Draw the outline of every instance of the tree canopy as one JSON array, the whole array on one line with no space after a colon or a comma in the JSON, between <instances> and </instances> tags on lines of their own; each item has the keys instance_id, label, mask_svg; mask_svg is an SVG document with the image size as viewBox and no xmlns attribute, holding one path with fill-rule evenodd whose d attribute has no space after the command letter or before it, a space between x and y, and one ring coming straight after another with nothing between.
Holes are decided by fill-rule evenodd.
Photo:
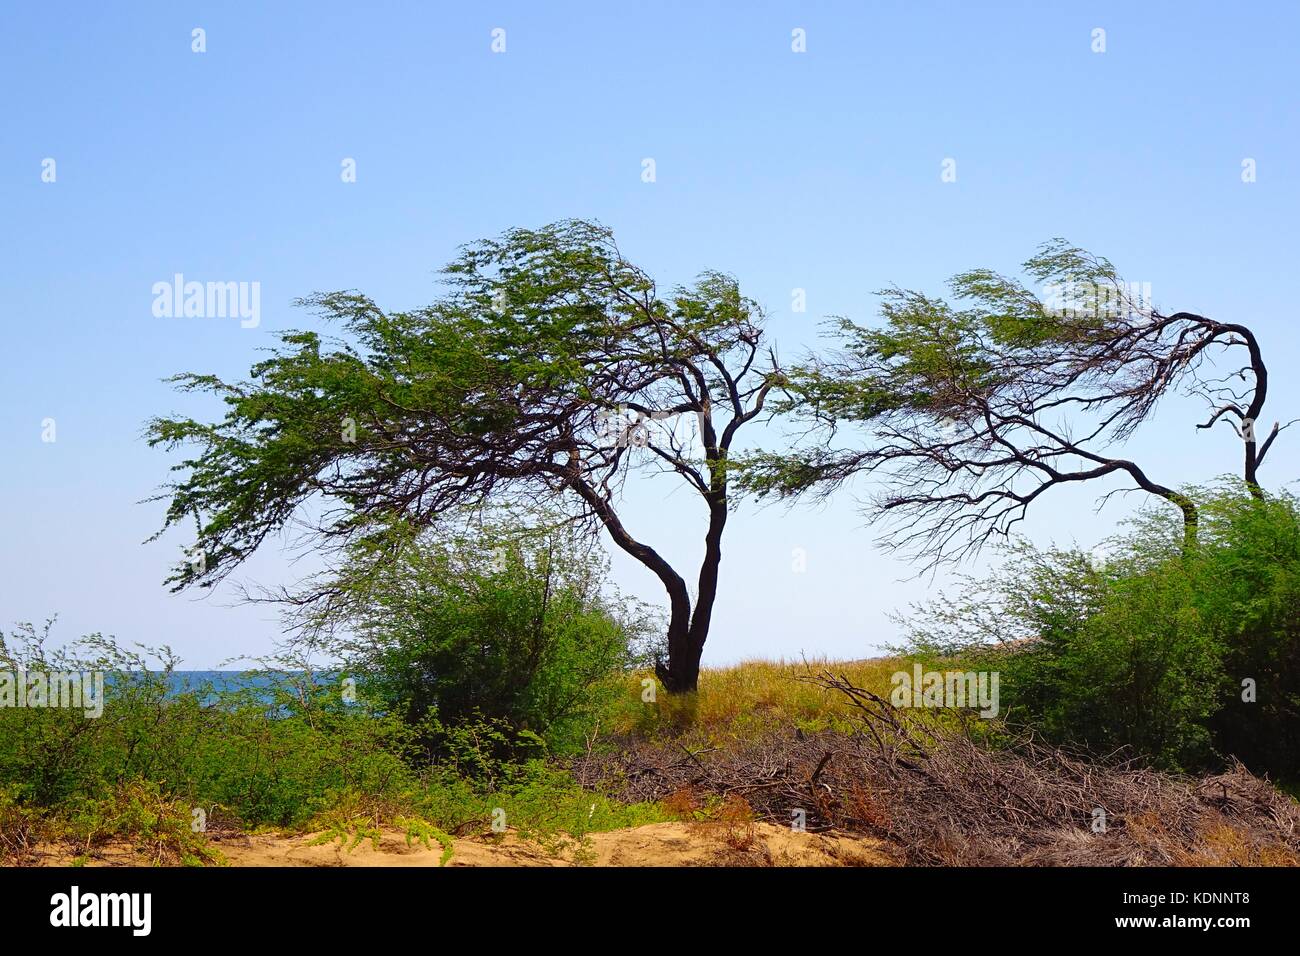
<instances>
[{"instance_id":1,"label":"tree canopy","mask_svg":"<svg viewBox=\"0 0 1300 956\"><path fill-rule=\"evenodd\" d=\"M670 606L667 652L657 671L669 691L693 689L711 617L729 501L728 462L738 429L759 415L777 376L774 354L763 348L763 313L730 276L711 271L661 297L652 278L622 256L609 229L586 221L566 221L469 244L443 272L446 292L425 309L389 312L358 291L317 294L303 302L341 332L328 340L315 331L293 331L239 383L191 372L174 377L178 389L214 393L228 406L220 422L166 416L148 423L149 444L198 449L174 467L180 476L159 496L169 501L164 527L196 523L198 560L181 563L168 581L177 588L214 585L292 521L303 521L322 541L342 546L368 538L380 543L395 524L425 528L452 511L492 504L567 501L572 521L607 530L615 544L649 568L666 588ZM705 551L693 599L683 577L653 548L625 527L617 511L624 480L634 469L672 473L704 500Z\"/></svg>"},{"instance_id":2,"label":"tree canopy","mask_svg":"<svg viewBox=\"0 0 1300 956\"><path fill-rule=\"evenodd\" d=\"M795 451L755 455L743 481L760 495L828 494L853 475L872 474L880 481L870 511L901 526L885 543L939 561L967 556L1023 520L1031 504L1055 486L1116 475L1180 508L1188 535L1194 535L1198 512L1191 498L1153 476L1151 461L1141 464L1115 450L1150 418L1162 399L1176 389L1204 398L1211 412L1203 427L1230 422L1245 445L1243 477L1257 492L1256 473L1282 425L1259 444L1253 430L1267 396L1268 376L1259 345L1250 328L1185 311L1161 313L1107 261L1056 239L1023 264L1040 289L983 268L956 275L950 283L953 301L895 287L882 293L882 326L866 326L841 318L834 325L841 349L792 369L783 408L810 421L815 441ZM846 428L865 437L847 448L837 441ZM1226 363L1227 376L1210 377Z\"/></svg>"}]
</instances>

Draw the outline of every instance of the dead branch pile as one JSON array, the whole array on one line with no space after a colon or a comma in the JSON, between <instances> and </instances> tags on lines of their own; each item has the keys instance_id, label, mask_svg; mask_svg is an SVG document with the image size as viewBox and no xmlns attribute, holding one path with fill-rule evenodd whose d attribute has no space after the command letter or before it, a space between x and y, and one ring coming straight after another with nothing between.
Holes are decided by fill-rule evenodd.
<instances>
[{"instance_id":1,"label":"dead branch pile","mask_svg":"<svg viewBox=\"0 0 1300 956\"><path fill-rule=\"evenodd\" d=\"M1225 773L1197 780L1150 770L1129 759L1088 759L1028 736L997 748L917 711L895 709L888 701L837 676L824 674L803 678L848 696L861 723L858 732L784 733L724 747L693 746L689 737L671 741L622 740L616 748L594 748L573 764L581 785L604 789L625 800L667 800L672 805L691 804L692 797L744 797L759 818L786 826L803 821L809 831L836 830L869 834L887 840L902 863L930 865L1290 865L1300 864L1300 805L1238 764Z\"/></svg>"}]
</instances>

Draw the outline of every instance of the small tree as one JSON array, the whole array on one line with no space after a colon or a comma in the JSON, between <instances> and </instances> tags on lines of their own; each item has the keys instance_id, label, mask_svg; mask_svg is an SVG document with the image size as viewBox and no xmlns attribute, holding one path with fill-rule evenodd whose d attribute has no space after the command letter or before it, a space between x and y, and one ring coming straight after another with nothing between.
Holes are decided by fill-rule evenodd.
<instances>
[{"instance_id":1,"label":"small tree","mask_svg":"<svg viewBox=\"0 0 1300 956\"><path fill-rule=\"evenodd\" d=\"M653 618L607 589L608 559L572 528L537 526L520 530L512 524L475 522L454 534L445 530L413 532L403 544L392 534L393 551L375 552L364 545L354 548L346 564L316 591L329 599L306 606L299 622L313 634L342 630L329 643L349 673L365 677L367 693L414 725L431 716L448 725L480 717L507 721L511 726L534 732L553 744L569 741L593 708L604 679L636 661Z\"/></svg>"},{"instance_id":2,"label":"small tree","mask_svg":"<svg viewBox=\"0 0 1300 956\"><path fill-rule=\"evenodd\" d=\"M1109 262L1055 239L1024 264L1028 276L1042 284L1041 295L1020 282L983 269L960 274L949 283L962 308L918 292L892 289L883 293L884 328L870 328L842 319L837 328L843 350L792 371L786 407L810 418L821 441L794 454L754 456L744 482L763 495L827 494L850 477L864 472L882 478L883 488L872 509L875 515L897 519L903 531L884 542L938 561L966 556L1022 521L1033 502L1056 486L1118 475L1180 509L1187 538L1194 539L1198 510L1190 497L1150 476L1149 467L1111 451L1147 421L1162 398L1178 388L1204 399L1212 411L1200 429L1228 421L1245 444L1243 478L1258 496L1257 472L1282 426L1276 423L1263 443L1256 442L1255 423L1263 411L1269 379L1258 340L1248 327L1182 311L1164 315L1133 291ZM860 427L868 437L861 447L835 448L835 436L845 427ZM1224 361L1229 375L1214 380L1204 373Z\"/></svg>"},{"instance_id":3,"label":"small tree","mask_svg":"<svg viewBox=\"0 0 1300 956\"><path fill-rule=\"evenodd\" d=\"M200 453L176 466L186 474L160 497L171 499L164 527L196 520L202 561L184 562L169 581L177 587L213 584L255 551L266 537L298 516L326 542L344 543L379 533L396 519L421 528L453 509L505 502L568 501L573 520L606 530L614 543L657 575L670 599L666 659L656 673L670 693L694 690L716 596L722 537L731 500L727 468L738 429L759 415L776 376L774 355L762 349L762 313L729 276L707 271L692 285L660 298L650 277L623 257L608 230L590 222L568 221L472 244L445 271L448 293L424 310L388 313L360 293L331 293L307 300L324 318L340 322L351 338L327 345L316 332L289 332L273 356L253 367L250 382L228 384L208 375L177 375L179 388L219 394L230 408L215 425L186 418L158 418L148 425L151 445L197 444ZM656 550L626 528L617 511L621 488L632 471L667 471L701 497L705 512L704 552L693 599L681 574Z\"/></svg>"}]
</instances>

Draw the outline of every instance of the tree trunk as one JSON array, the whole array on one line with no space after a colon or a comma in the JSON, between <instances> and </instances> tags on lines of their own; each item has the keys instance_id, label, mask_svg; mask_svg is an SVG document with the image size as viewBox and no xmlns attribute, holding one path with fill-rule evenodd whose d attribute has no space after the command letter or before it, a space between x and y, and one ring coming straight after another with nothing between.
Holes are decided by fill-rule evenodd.
<instances>
[{"instance_id":1,"label":"tree trunk","mask_svg":"<svg viewBox=\"0 0 1300 956\"><path fill-rule=\"evenodd\" d=\"M695 645L688 630L682 637L686 638L674 647L670 642L669 659L666 665L662 662L656 663L656 675L668 693L674 695L692 693L697 690L702 648L702 644Z\"/></svg>"},{"instance_id":2,"label":"tree trunk","mask_svg":"<svg viewBox=\"0 0 1300 956\"><path fill-rule=\"evenodd\" d=\"M716 598L721 554L721 540L727 517L725 497L719 496L710 502L710 520L705 542L705 553L700 569L698 590L692 617L683 647L679 655L680 687L676 690L669 688L670 693L691 692L697 690L698 674L703 650L710 629L712 612ZM670 652L670 670L674 664Z\"/></svg>"},{"instance_id":3,"label":"tree trunk","mask_svg":"<svg viewBox=\"0 0 1300 956\"><path fill-rule=\"evenodd\" d=\"M681 693L696 689L702 640L697 647L692 644L691 601L685 582L656 550L632 537L607 501L586 483L573 478L570 484L599 517L616 545L647 567L660 579L669 597L670 617L667 639L669 658L666 665L661 661L655 664L656 675L669 693Z\"/></svg>"},{"instance_id":4,"label":"tree trunk","mask_svg":"<svg viewBox=\"0 0 1300 956\"><path fill-rule=\"evenodd\" d=\"M1244 326L1233 325L1228 327L1246 341L1251 361L1251 367L1255 380L1255 386L1250 403L1243 416L1244 462L1244 478L1250 493L1257 499L1262 499L1266 496L1257 483L1257 471L1262 455L1257 448L1255 430L1259 417L1263 412L1268 390L1268 373L1262 357L1262 351L1253 333Z\"/></svg>"},{"instance_id":5,"label":"tree trunk","mask_svg":"<svg viewBox=\"0 0 1300 956\"><path fill-rule=\"evenodd\" d=\"M667 635L668 653L668 662L658 661L655 666L656 675L668 693L673 694L695 691L697 684L701 646L693 652L690 603L683 590L680 595L670 592L670 621Z\"/></svg>"},{"instance_id":6,"label":"tree trunk","mask_svg":"<svg viewBox=\"0 0 1300 956\"><path fill-rule=\"evenodd\" d=\"M696 692L703 649L710 629L712 612L717 593L722 537L727 519L727 488L724 477L706 495L709 507L709 524L705 539L705 554L700 568L697 594L693 610L690 597L683 580L657 551L632 537L607 502L584 482L574 480L570 484L592 508L618 546L656 574L664 585L670 601L670 620L667 634L668 660L655 662L655 674L670 695Z\"/></svg>"}]
</instances>

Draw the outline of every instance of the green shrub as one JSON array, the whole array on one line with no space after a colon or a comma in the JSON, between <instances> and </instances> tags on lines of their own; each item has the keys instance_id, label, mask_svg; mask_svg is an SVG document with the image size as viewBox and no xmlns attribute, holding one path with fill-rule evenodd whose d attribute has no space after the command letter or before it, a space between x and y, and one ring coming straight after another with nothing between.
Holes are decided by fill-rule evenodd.
<instances>
[{"instance_id":1,"label":"green shrub","mask_svg":"<svg viewBox=\"0 0 1300 956\"><path fill-rule=\"evenodd\" d=\"M377 714L363 705L344 702L337 680L292 670L267 670L246 675L252 685L230 693L208 686L178 688L174 676L175 659L164 649L156 653L127 651L96 634L58 652L45 652L47 634L25 625L0 640L0 667L28 670L101 671L107 673L103 716L89 718L82 711L64 708L0 708L0 785L22 804L50 810L110 799L124 787L140 782L156 783L163 795L210 814L214 809L248 825L294 826L314 814L335 791L352 787L380 795L413 787L416 776L405 758L416 751L414 731L396 716Z\"/></svg>"},{"instance_id":2,"label":"green shrub","mask_svg":"<svg viewBox=\"0 0 1300 956\"><path fill-rule=\"evenodd\" d=\"M1300 503L1291 495L1279 495L1262 502L1244 495L1215 495L1203 506L1205 519L1196 566L1198 605L1224 643L1223 669L1226 679L1209 725L1217 747L1255 768L1265 770L1293 784L1300 783ZM1245 682L1253 683L1253 700L1245 700Z\"/></svg>"},{"instance_id":3,"label":"green shrub","mask_svg":"<svg viewBox=\"0 0 1300 956\"><path fill-rule=\"evenodd\" d=\"M73 799L64 806L54 829L58 836L87 850L116 840L129 843L154 865L174 864L191 865L219 864L223 862L221 855L208 845L200 830L195 829L193 810L186 802L167 796L155 781L137 781L120 785L101 797Z\"/></svg>"},{"instance_id":4,"label":"green shrub","mask_svg":"<svg viewBox=\"0 0 1300 956\"><path fill-rule=\"evenodd\" d=\"M606 678L633 662L637 648L651 631L651 622L633 605L606 597L607 565L587 539L562 528L520 532L484 527L472 534L410 537L398 553L356 553L334 588L345 597L333 601L326 616L331 627L347 627L348 636L334 645L349 674L356 674L369 697L413 724L437 729L427 741L435 754L447 754L448 729L466 721L479 728L496 721L545 740L554 752L575 748L606 695L617 691ZM530 757L527 745L516 757Z\"/></svg>"},{"instance_id":5,"label":"green shrub","mask_svg":"<svg viewBox=\"0 0 1300 956\"><path fill-rule=\"evenodd\" d=\"M1180 518L1163 510L1142 513L1127 534L1111 541L1104 559L1079 550L1040 550L1022 542L1011 546L1007 562L987 580L971 581L960 596L937 600L912 622L910 640L914 652L936 656L958 656L980 667L1000 671L1003 710L1011 720L1031 723L1053 739L1104 752L1127 746L1162 766L1187 769L1209 766L1232 754L1254 769L1290 778L1300 764L1300 513L1295 497L1284 494L1257 500L1237 484L1192 491L1202 513L1196 547L1185 551ZM1251 704L1242 700L1242 680L1253 680L1259 698Z\"/></svg>"},{"instance_id":6,"label":"green shrub","mask_svg":"<svg viewBox=\"0 0 1300 956\"><path fill-rule=\"evenodd\" d=\"M170 651L129 651L96 634L60 651L46 651L48 632L25 625L0 638L0 667L108 672L103 716L56 708L0 708L0 863L29 861L38 842L69 843L80 856L111 843L132 845L155 863L219 864L196 822L317 832L351 846L393 825L414 841L440 843L445 863L452 834L486 834L500 813L509 828L557 845L593 830L660 818L655 805L624 806L580 788L569 773L545 766L541 758L549 749L539 736L506 720L471 713L449 723L430 713L416 725L348 689L336 674L317 674L302 660L275 660L245 674L234 691L203 684L181 688ZM429 741L435 741L439 759L429 759Z\"/></svg>"}]
</instances>

